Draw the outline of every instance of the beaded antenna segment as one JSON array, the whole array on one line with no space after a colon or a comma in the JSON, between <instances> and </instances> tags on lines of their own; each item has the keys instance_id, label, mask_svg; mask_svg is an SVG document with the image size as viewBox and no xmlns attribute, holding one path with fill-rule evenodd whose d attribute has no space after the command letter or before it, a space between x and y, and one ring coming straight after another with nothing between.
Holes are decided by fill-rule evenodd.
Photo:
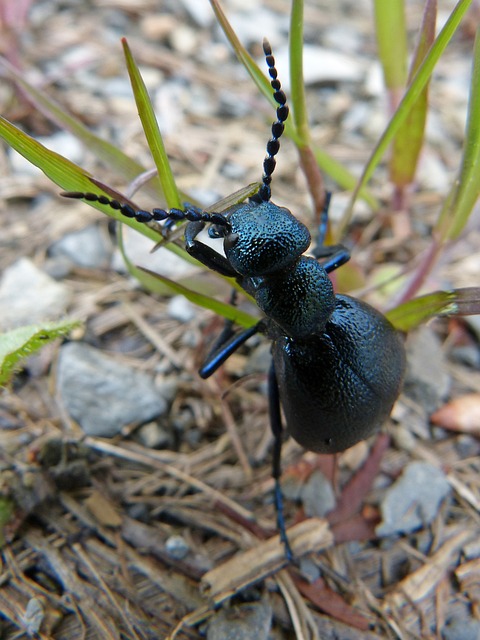
<instances>
[{"instance_id":1,"label":"beaded antenna segment","mask_svg":"<svg viewBox=\"0 0 480 640\"><path fill-rule=\"evenodd\" d=\"M272 175L276 166L276 161L274 156L278 154L280 147L280 138L284 132L285 126L284 124L288 117L289 113L289 108L286 103L287 99L285 94L278 79L278 73L275 65L275 61L269 41L264 38L263 45L263 49L265 56L271 81L271 86L274 91L273 96L278 105L276 111L277 119L271 126L272 137L267 144L267 153L263 165L264 173L262 179L263 185L259 191L259 198L266 202L270 200L271 196L271 190L270 186L272 179Z\"/></svg>"}]
</instances>

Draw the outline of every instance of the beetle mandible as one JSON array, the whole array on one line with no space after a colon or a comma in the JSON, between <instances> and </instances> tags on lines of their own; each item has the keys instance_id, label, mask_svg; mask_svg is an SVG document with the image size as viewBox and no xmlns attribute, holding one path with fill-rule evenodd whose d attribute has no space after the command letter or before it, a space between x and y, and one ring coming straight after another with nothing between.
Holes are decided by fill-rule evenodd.
<instances>
[{"instance_id":1,"label":"beetle mandible","mask_svg":"<svg viewBox=\"0 0 480 640\"><path fill-rule=\"evenodd\" d=\"M270 422L274 438L273 469L278 526L289 560L292 556L285 530L280 482L280 462L283 431L281 407L285 418L287 432L303 447L314 452L333 453L342 451L373 434L389 415L400 390L405 366L405 354L402 338L383 315L365 302L346 295L335 294L328 274L346 262L351 256L343 245L323 246L323 233L312 257L303 255L311 244L310 232L290 211L271 202L271 182L285 122L289 112L269 43L265 39L263 46L277 108L277 119L272 125L272 138L268 141L261 188L249 201L233 205L221 213L207 212L189 205L182 209L144 211L105 196L92 193L70 192L61 195L107 205L140 222L186 220L185 245L187 252L212 270L235 279L244 290L253 297L265 316L249 329L234 332L229 322L198 374L206 379L237 349L256 333L265 334L271 341L272 360L268 381ZM211 237L223 238L225 257L196 238L208 223ZM329 197L327 193L324 217L325 228Z\"/></svg>"}]
</instances>

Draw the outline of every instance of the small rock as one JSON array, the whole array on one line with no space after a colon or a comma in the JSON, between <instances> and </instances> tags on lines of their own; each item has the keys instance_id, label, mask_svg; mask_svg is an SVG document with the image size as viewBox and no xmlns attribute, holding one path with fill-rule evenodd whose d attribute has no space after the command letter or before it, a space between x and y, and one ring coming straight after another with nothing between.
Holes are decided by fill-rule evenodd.
<instances>
[{"instance_id":1,"label":"small rock","mask_svg":"<svg viewBox=\"0 0 480 640\"><path fill-rule=\"evenodd\" d=\"M174 16L161 13L157 14L149 14L142 19L140 23L141 32L146 37L153 40L158 43L171 33L178 23Z\"/></svg>"},{"instance_id":2,"label":"small rock","mask_svg":"<svg viewBox=\"0 0 480 640\"><path fill-rule=\"evenodd\" d=\"M194 319L195 315L196 315L195 308L185 297L178 295L180 296L175 296L169 301L167 309L169 316L183 323L186 323Z\"/></svg>"},{"instance_id":3,"label":"small rock","mask_svg":"<svg viewBox=\"0 0 480 640\"><path fill-rule=\"evenodd\" d=\"M29 324L34 324L46 320L55 320L65 313L71 298L71 293L68 287L52 279L27 258L21 258L5 270L0 285L0 328L6 329Z\"/></svg>"},{"instance_id":4,"label":"small rock","mask_svg":"<svg viewBox=\"0 0 480 640\"><path fill-rule=\"evenodd\" d=\"M55 257L66 257L73 263L79 266L87 268L106 268L110 262L111 252L111 244L102 231L97 225L91 225L77 232L69 233L51 247L50 254Z\"/></svg>"},{"instance_id":5,"label":"small rock","mask_svg":"<svg viewBox=\"0 0 480 640\"><path fill-rule=\"evenodd\" d=\"M335 507L336 501L332 485L321 471L315 470L310 476L301 489L301 499L305 512L308 517L323 517Z\"/></svg>"},{"instance_id":6,"label":"small rock","mask_svg":"<svg viewBox=\"0 0 480 640\"><path fill-rule=\"evenodd\" d=\"M184 81L168 79L156 88L153 98L153 102L155 111L162 134L165 137L178 134L178 132L185 128L184 122L185 118L185 105L192 105L192 87L186 85ZM208 113L211 113L211 108L207 106Z\"/></svg>"},{"instance_id":7,"label":"small rock","mask_svg":"<svg viewBox=\"0 0 480 640\"><path fill-rule=\"evenodd\" d=\"M222 175L230 180L234 181L234 180L238 181L245 180L246 171L244 166L235 162L227 160L223 165L221 169Z\"/></svg>"},{"instance_id":8,"label":"small rock","mask_svg":"<svg viewBox=\"0 0 480 640\"><path fill-rule=\"evenodd\" d=\"M266 374L270 368L272 359L271 356L271 343L263 340L258 346L254 347L247 360L246 360L244 369L242 373L243 375L262 374Z\"/></svg>"},{"instance_id":9,"label":"small rock","mask_svg":"<svg viewBox=\"0 0 480 640\"><path fill-rule=\"evenodd\" d=\"M31 598L28 602L24 613L21 617L22 625L24 628L27 636L33 637L40 633L40 628L45 618L45 610L44 603L38 598Z\"/></svg>"},{"instance_id":10,"label":"small rock","mask_svg":"<svg viewBox=\"0 0 480 640\"><path fill-rule=\"evenodd\" d=\"M476 370L480 369L480 352L477 345L463 345L452 348L450 355L451 359L472 369Z\"/></svg>"},{"instance_id":11,"label":"small rock","mask_svg":"<svg viewBox=\"0 0 480 640\"><path fill-rule=\"evenodd\" d=\"M444 193L451 180L451 173L446 166L437 153L429 153L427 148L422 155L417 174L417 182L421 185L422 189L436 191L440 193Z\"/></svg>"},{"instance_id":12,"label":"small rock","mask_svg":"<svg viewBox=\"0 0 480 640\"><path fill-rule=\"evenodd\" d=\"M275 58L277 58L277 45L281 40L285 41L282 36L283 27L285 22L284 17L280 12L273 12L262 6L263 3L256 2L255 0L241 0L238 12L235 12L233 6L229 14L229 21L239 40L246 46L253 45L257 45L262 42L266 32L265 25L268 24L268 38L275 51ZM280 78L288 78L288 75L281 73Z\"/></svg>"},{"instance_id":13,"label":"small rock","mask_svg":"<svg viewBox=\"0 0 480 640\"><path fill-rule=\"evenodd\" d=\"M386 492L380 506L382 521L376 528L377 535L381 537L388 536L392 534L408 533L431 523L436 516L442 500L449 495L451 488L443 472L438 468L428 463L417 461L407 464L402 474Z\"/></svg>"},{"instance_id":14,"label":"small rock","mask_svg":"<svg viewBox=\"0 0 480 640\"><path fill-rule=\"evenodd\" d=\"M173 535L168 538L165 545L165 548L168 554L173 558L177 560L181 560L185 558L188 554L190 550L189 546L183 537L179 535Z\"/></svg>"},{"instance_id":15,"label":"small rock","mask_svg":"<svg viewBox=\"0 0 480 640\"><path fill-rule=\"evenodd\" d=\"M126 253L134 265L143 267L177 281L186 276L198 272L197 268L172 252L164 248L151 252L154 244L151 240L129 227L124 226L123 231L123 236ZM121 252L117 251L113 254L112 267L116 270L123 273L127 270Z\"/></svg>"},{"instance_id":16,"label":"small rock","mask_svg":"<svg viewBox=\"0 0 480 640\"><path fill-rule=\"evenodd\" d=\"M304 578L311 584L313 583L321 577L321 572L319 567L314 560L310 557L302 557L299 562L299 568L303 578Z\"/></svg>"},{"instance_id":17,"label":"small rock","mask_svg":"<svg viewBox=\"0 0 480 640\"><path fill-rule=\"evenodd\" d=\"M458 617L447 620L442 630L442 636L443 640L478 640L480 637L480 621L466 616L464 617Z\"/></svg>"},{"instance_id":18,"label":"small rock","mask_svg":"<svg viewBox=\"0 0 480 640\"><path fill-rule=\"evenodd\" d=\"M361 35L359 30L354 27L353 24L349 25L345 24L331 24L325 31L322 41L324 44L333 49L337 49L341 47L342 52L350 53L354 55L358 55L358 52L362 50L363 46Z\"/></svg>"},{"instance_id":19,"label":"small rock","mask_svg":"<svg viewBox=\"0 0 480 640\"><path fill-rule=\"evenodd\" d=\"M183 24L178 24L176 28L170 33L169 38L170 43L173 49L186 57L192 55L198 47L198 37L195 31L187 25Z\"/></svg>"},{"instance_id":20,"label":"small rock","mask_svg":"<svg viewBox=\"0 0 480 640\"><path fill-rule=\"evenodd\" d=\"M322 82L361 82L366 72L366 63L358 55L352 56L329 49L313 45L305 44L303 50L304 81L306 86ZM281 47L275 51L276 65L284 87L288 92L289 88L289 53L287 48Z\"/></svg>"},{"instance_id":21,"label":"small rock","mask_svg":"<svg viewBox=\"0 0 480 640\"><path fill-rule=\"evenodd\" d=\"M78 423L87 435L102 437L112 437L120 432L125 425L145 422L164 414L167 408L167 403L161 394L161 390L155 386L151 377L119 362L114 358L83 343L67 343L61 347L58 363L57 385L65 407L70 416Z\"/></svg>"},{"instance_id":22,"label":"small rock","mask_svg":"<svg viewBox=\"0 0 480 640\"><path fill-rule=\"evenodd\" d=\"M220 90L218 98L217 111L220 116L230 118L241 118L250 116L252 107L249 101L245 100L239 100L238 96L230 91Z\"/></svg>"},{"instance_id":23,"label":"small rock","mask_svg":"<svg viewBox=\"0 0 480 640\"><path fill-rule=\"evenodd\" d=\"M440 341L432 329L427 326L423 326L409 336L407 343L407 369L404 386L405 393L423 407L427 413L433 413L441 404L443 400L448 394L450 382L447 366Z\"/></svg>"},{"instance_id":24,"label":"small rock","mask_svg":"<svg viewBox=\"0 0 480 640\"><path fill-rule=\"evenodd\" d=\"M143 425L137 430L136 435L143 446L144 446L150 449L158 449L167 448L168 446L173 444L172 439L172 434L167 431L155 422L150 422L144 425Z\"/></svg>"},{"instance_id":25,"label":"small rock","mask_svg":"<svg viewBox=\"0 0 480 640\"><path fill-rule=\"evenodd\" d=\"M223 608L214 615L210 620L208 624L207 635L207 640L253 640L268 640L272 621L272 609L267 599L258 602L246 603L228 608Z\"/></svg>"},{"instance_id":26,"label":"small rock","mask_svg":"<svg viewBox=\"0 0 480 640\"><path fill-rule=\"evenodd\" d=\"M197 0L181 0L181 2L192 19L197 25L203 28L207 28L214 20L214 14L208 2L200 2Z\"/></svg>"}]
</instances>

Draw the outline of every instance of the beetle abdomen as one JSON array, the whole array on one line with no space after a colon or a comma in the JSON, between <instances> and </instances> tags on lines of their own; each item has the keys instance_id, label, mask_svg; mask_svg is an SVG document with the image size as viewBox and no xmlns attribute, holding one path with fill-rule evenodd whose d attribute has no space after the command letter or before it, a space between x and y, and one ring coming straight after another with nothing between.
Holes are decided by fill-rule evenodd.
<instances>
[{"instance_id":1,"label":"beetle abdomen","mask_svg":"<svg viewBox=\"0 0 480 640\"><path fill-rule=\"evenodd\" d=\"M282 405L289 434L306 449L318 452L332 453L344 450L373 434L388 416L400 391L405 364L404 346L400 336L382 314L363 302L348 296L338 295L334 311L323 332L302 340L294 340L285 336L275 338L272 351Z\"/></svg>"}]
</instances>

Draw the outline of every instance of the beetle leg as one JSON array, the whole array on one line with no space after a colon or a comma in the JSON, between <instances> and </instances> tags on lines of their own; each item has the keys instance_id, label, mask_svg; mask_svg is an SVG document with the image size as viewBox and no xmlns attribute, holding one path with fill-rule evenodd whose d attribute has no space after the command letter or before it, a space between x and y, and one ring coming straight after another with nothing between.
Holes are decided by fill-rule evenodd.
<instances>
[{"instance_id":1,"label":"beetle leg","mask_svg":"<svg viewBox=\"0 0 480 640\"><path fill-rule=\"evenodd\" d=\"M272 363L269 371L268 384L268 391L270 422L272 432L274 439L272 465L272 474L275 483L274 492L275 505L277 520L277 526L281 540L285 548L285 555L288 562L293 561L293 553L289 543L286 531L284 515L283 496L280 483L281 471L281 456L283 429L280 406L280 400L277 379L273 362Z\"/></svg>"},{"instance_id":2,"label":"beetle leg","mask_svg":"<svg viewBox=\"0 0 480 640\"><path fill-rule=\"evenodd\" d=\"M223 331L219 338L215 343L213 348L199 372L200 377L204 378L208 378L243 344L251 337L263 329L263 321L260 322L245 330L238 332L232 332L231 323L227 322Z\"/></svg>"},{"instance_id":3,"label":"beetle leg","mask_svg":"<svg viewBox=\"0 0 480 640\"><path fill-rule=\"evenodd\" d=\"M238 275L231 266L227 259L209 246L200 241L196 240L197 235L205 228L205 222L192 222L187 225L185 231L185 246L188 253L208 268L222 275L230 277L237 277Z\"/></svg>"},{"instance_id":4,"label":"beetle leg","mask_svg":"<svg viewBox=\"0 0 480 640\"><path fill-rule=\"evenodd\" d=\"M325 270L328 273L338 268L347 262L350 258L350 254L347 248L341 244L328 246L324 244L328 228L328 221L329 209L332 193L326 190L325 195L324 207L321 214L316 244L312 251L312 255L317 259L327 259L320 264Z\"/></svg>"},{"instance_id":5,"label":"beetle leg","mask_svg":"<svg viewBox=\"0 0 480 640\"><path fill-rule=\"evenodd\" d=\"M348 250L345 246L338 244L339 245L323 246L323 245L315 247L312 252L315 258L321 260L326 259L320 263L327 273L330 273L344 264L350 259L350 254Z\"/></svg>"}]
</instances>

